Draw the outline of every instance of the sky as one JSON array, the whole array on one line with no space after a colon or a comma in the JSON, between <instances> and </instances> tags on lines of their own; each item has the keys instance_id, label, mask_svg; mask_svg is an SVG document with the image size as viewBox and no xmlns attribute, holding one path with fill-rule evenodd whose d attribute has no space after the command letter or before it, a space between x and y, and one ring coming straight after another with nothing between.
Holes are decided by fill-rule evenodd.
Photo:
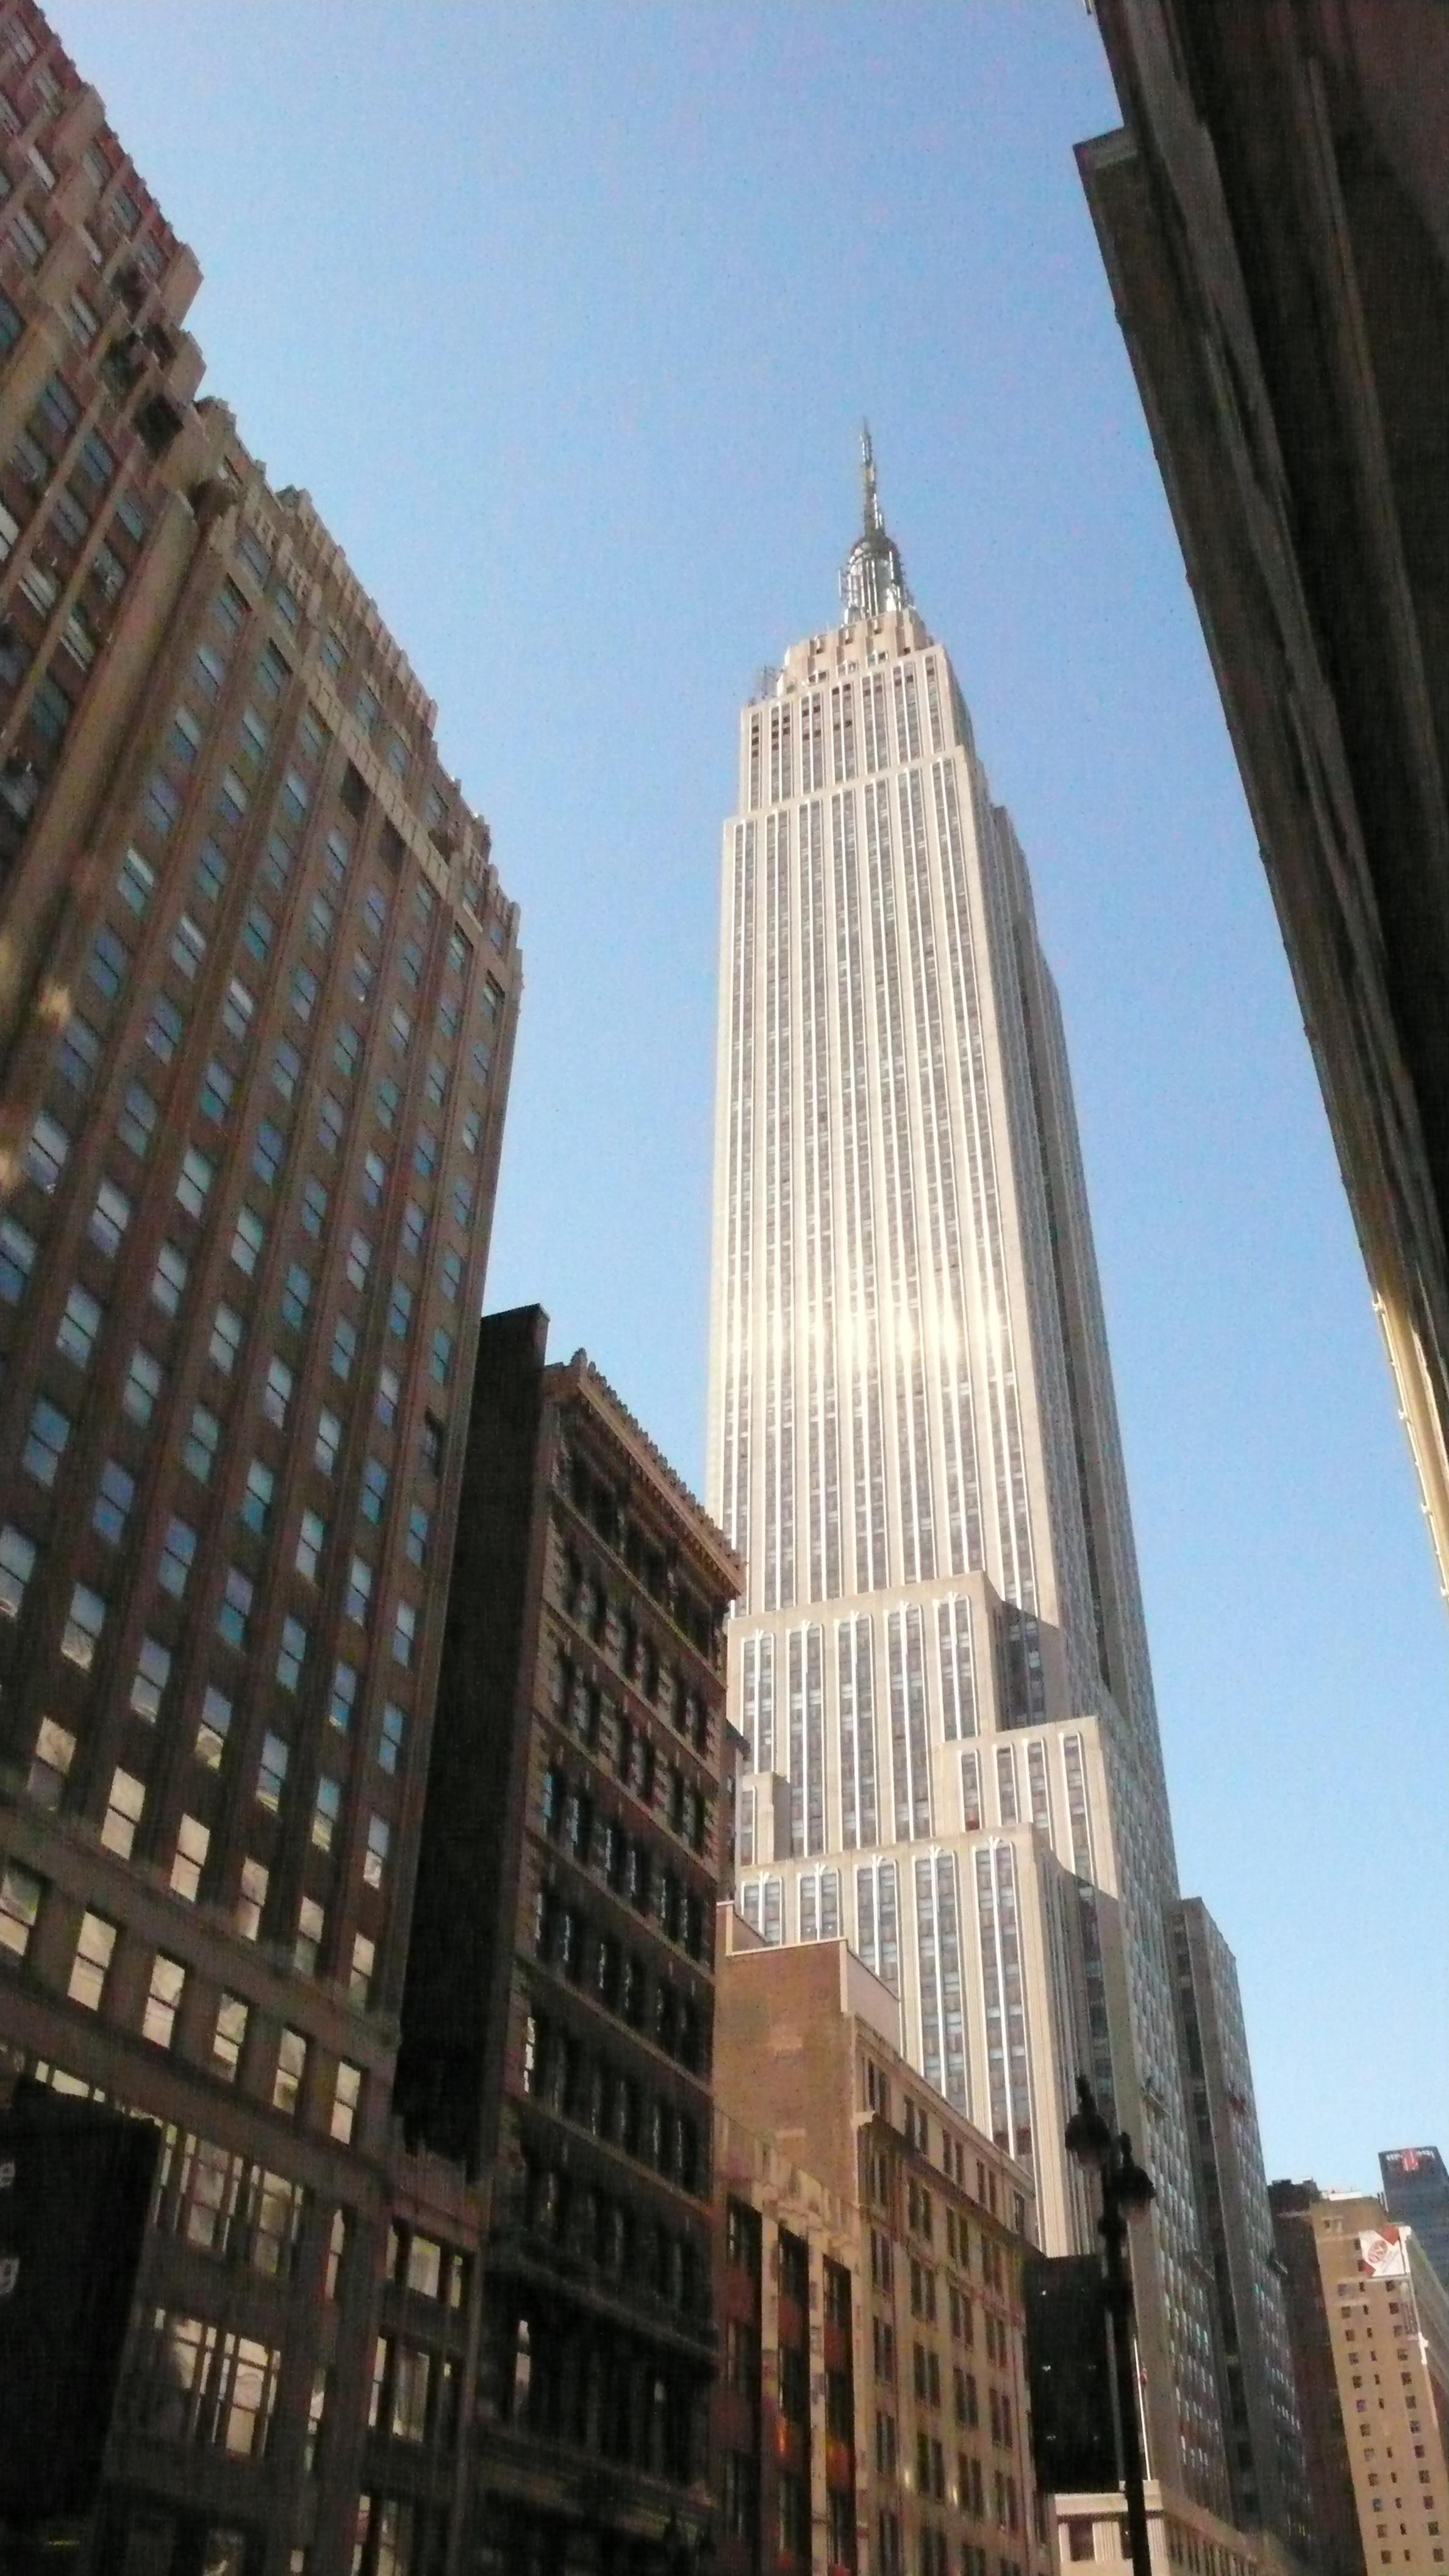
<instances>
[{"instance_id":1,"label":"sky","mask_svg":"<svg viewBox=\"0 0 1449 2576\"><path fill-rule=\"evenodd\" d=\"M773 0L564 0L51 0L53 21L206 279L190 318L209 373L275 482L305 486L437 702L441 751L491 824L501 880L522 908L526 982L488 1289L489 1305L544 1304L558 1357L583 1344L696 1491L703 1481L719 830L734 801L737 714L760 668L835 615L837 567L856 528L858 421L872 423L886 512L924 616L954 658L996 794L1014 812L1063 998L1122 1419L1183 1887L1204 1897L1238 1956L1268 2171L1376 2188L1379 2147L1449 2141L1449 1947L1445 1920L1449 1634L1387 1368L1219 703L1071 153L1118 119L1097 35L1079 0Z\"/></svg>"}]
</instances>

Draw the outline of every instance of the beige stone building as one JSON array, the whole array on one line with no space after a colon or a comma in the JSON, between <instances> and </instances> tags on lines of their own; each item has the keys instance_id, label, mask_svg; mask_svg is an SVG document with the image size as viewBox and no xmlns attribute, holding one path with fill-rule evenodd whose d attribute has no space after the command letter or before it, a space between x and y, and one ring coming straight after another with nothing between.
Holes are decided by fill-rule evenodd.
<instances>
[{"instance_id":1,"label":"beige stone building","mask_svg":"<svg viewBox=\"0 0 1449 2576\"><path fill-rule=\"evenodd\" d=\"M726 1910L716 2040L716 2181L724 2371L716 2403L719 2576L784 2576L820 2566L878 2576L1042 2576L1052 2563L1028 2445L1021 2268L1036 2228L1029 2174L925 2085L898 2048L898 2002L841 1940L770 1948ZM818 2247L819 2278L785 2240ZM739 2206L755 2214L753 2229L730 2215ZM747 2390L759 2392L753 2416L740 2400Z\"/></svg>"},{"instance_id":2,"label":"beige stone building","mask_svg":"<svg viewBox=\"0 0 1449 2576\"><path fill-rule=\"evenodd\" d=\"M1314 2498L1319 2509L1322 2576L1432 2575L1449 2563L1449 2299L1411 2230L1391 2220L1377 2196L1319 2190L1315 2183L1272 2185L1275 2232L1287 2288L1289 2325Z\"/></svg>"}]
</instances>

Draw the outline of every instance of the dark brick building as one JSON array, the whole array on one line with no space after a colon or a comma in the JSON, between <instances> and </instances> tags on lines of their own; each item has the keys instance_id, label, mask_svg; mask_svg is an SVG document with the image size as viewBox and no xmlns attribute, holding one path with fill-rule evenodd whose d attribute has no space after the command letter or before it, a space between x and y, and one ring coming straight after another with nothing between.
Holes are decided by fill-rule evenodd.
<instances>
[{"instance_id":1,"label":"dark brick building","mask_svg":"<svg viewBox=\"0 0 1449 2576\"><path fill-rule=\"evenodd\" d=\"M708 2519L708 2400L713 2367L710 2174L715 1902L728 1861L722 1627L740 1569L713 1526L585 1356L547 1366L545 1317L529 1308L484 1320L443 1655L399 2065L399 2098L409 2133L486 2178L490 2195L468 2564L484 2576L670 2576L693 2559Z\"/></svg>"},{"instance_id":2,"label":"dark brick building","mask_svg":"<svg viewBox=\"0 0 1449 2576\"><path fill-rule=\"evenodd\" d=\"M163 2127L160 2182L109 2460L95 2567L151 2576L426 2576L454 2560L458 2398L476 2311L477 2201L459 2175L396 2150L389 2107L431 1713L518 989L516 921L493 872L487 831L437 763L432 705L304 493L271 490L222 403L197 398L202 360L183 323L199 275L38 11L0 8L0 2037L8 2069L136 2108Z\"/></svg>"}]
</instances>

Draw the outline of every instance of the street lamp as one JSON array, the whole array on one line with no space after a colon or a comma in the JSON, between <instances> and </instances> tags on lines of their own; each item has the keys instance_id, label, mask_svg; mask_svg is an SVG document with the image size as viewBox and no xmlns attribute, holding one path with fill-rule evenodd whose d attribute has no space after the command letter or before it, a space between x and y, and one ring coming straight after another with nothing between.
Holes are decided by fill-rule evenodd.
<instances>
[{"instance_id":1,"label":"street lamp","mask_svg":"<svg viewBox=\"0 0 1449 2576\"><path fill-rule=\"evenodd\" d=\"M1130 2215L1144 2211L1156 2194L1150 2176L1134 2161L1127 2132L1114 2132L1100 2110L1086 2077L1077 2077L1078 2107L1064 2131L1067 2150L1085 2171L1095 2170L1100 2177L1102 2210L1097 2227L1105 2246L1104 2302L1110 2317L1130 2558L1134 2576L1152 2576L1143 2481L1143 2465L1131 2327L1133 2294L1125 2250Z\"/></svg>"}]
</instances>

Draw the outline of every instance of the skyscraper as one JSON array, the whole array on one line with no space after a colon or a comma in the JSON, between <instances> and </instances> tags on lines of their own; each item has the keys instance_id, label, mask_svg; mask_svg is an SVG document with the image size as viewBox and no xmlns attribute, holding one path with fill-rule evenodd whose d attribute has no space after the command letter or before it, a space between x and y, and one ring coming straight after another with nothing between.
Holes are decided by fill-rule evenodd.
<instances>
[{"instance_id":1,"label":"skyscraper","mask_svg":"<svg viewBox=\"0 0 1449 2576\"><path fill-rule=\"evenodd\" d=\"M1414 2228L1420 2247L1449 2295L1449 2178L1440 2149L1430 2146L1381 2151L1379 2161L1385 2204L1391 2217Z\"/></svg>"},{"instance_id":2,"label":"skyscraper","mask_svg":"<svg viewBox=\"0 0 1449 2576\"><path fill-rule=\"evenodd\" d=\"M741 717L739 811L725 832L708 1497L749 1572L731 1635L732 1712L751 1749L739 1813L740 1906L770 1939L846 1936L901 1998L906 2053L956 2107L1034 2168L1044 2243L1059 2252L1091 2244L1091 2214L1061 2142L1078 2064L1089 2067L1155 2174L1159 2198L1137 2255L1137 2284L1153 2469L1216 2509L1227 2502L1209 2292L1199 2241L1165 1923L1177 1881L1112 1387L1059 1008L1037 937L1026 865L1008 815L993 802L950 662L916 610L883 516L867 437L863 526L844 567L842 621L791 647Z\"/></svg>"},{"instance_id":3,"label":"skyscraper","mask_svg":"<svg viewBox=\"0 0 1449 2576\"><path fill-rule=\"evenodd\" d=\"M519 981L516 915L494 874L487 831L437 761L431 701L304 492L271 488L223 402L196 398L203 362L184 320L199 274L38 10L0 9L0 2072L110 2101L162 2127L161 2163L103 2491L94 2565L170 2575L418 2565L447 2527L477 2225L460 2182L446 2233L426 2206L437 2178L393 2150L390 2101L431 1716ZM416 2394L434 2389L426 2462Z\"/></svg>"}]
</instances>

